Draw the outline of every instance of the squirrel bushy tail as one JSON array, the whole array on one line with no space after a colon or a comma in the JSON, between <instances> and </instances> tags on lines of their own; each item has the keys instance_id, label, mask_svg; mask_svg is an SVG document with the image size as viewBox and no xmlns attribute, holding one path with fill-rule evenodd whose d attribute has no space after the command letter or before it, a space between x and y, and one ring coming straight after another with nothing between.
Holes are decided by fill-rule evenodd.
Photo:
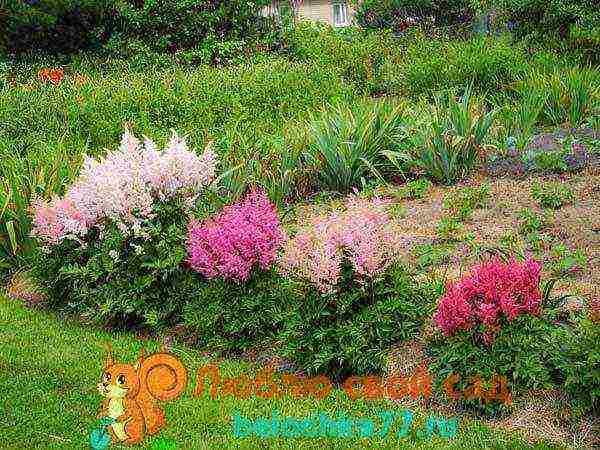
<instances>
[{"instance_id":1,"label":"squirrel bushy tail","mask_svg":"<svg viewBox=\"0 0 600 450\"><path fill-rule=\"evenodd\" d=\"M136 400L142 411L144 417L146 432L153 435L165 425L165 419L164 412L156 405L156 400L167 401L177 398L183 391L187 384L187 372L181 362L175 356L165 353L157 353L141 359L141 364L138 372L140 383L140 388Z\"/></svg>"}]
</instances>

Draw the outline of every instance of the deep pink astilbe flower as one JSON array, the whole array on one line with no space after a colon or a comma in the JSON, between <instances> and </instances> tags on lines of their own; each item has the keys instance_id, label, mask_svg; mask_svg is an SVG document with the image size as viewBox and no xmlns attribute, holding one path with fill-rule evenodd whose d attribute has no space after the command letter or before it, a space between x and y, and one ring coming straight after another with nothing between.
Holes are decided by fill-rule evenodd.
<instances>
[{"instance_id":1,"label":"deep pink astilbe flower","mask_svg":"<svg viewBox=\"0 0 600 450\"><path fill-rule=\"evenodd\" d=\"M63 198L55 198L49 202L35 201L34 206L33 234L54 245L69 234L82 236L91 228L105 218L115 220L122 229L127 229L127 225L135 225L140 219L150 217L156 200L165 200L176 195L181 195L191 202L214 177L216 158L214 153L208 148L200 157L188 149L184 141L175 133L164 151L157 151L153 142L147 139L143 145L126 129L118 150L107 154L103 159L96 160L86 156L80 175Z\"/></svg>"},{"instance_id":2,"label":"deep pink astilbe flower","mask_svg":"<svg viewBox=\"0 0 600 450\"><path fill-rule=\"evenodd\" d=\"M188 236L188 262L192 268L210 279L217 277L245 282L255 266L259 266L263 270L267 270L275 260L277 251L284 239L284 234L279 222L276 209L263 191L253 191L241 202L225 207L222 212L215 217L201 222L191 221Z\"/></svg>"},{"instance_id":3,"label":"deep pink astilbe flower","mask_svg":"<svg viewBox=\"0 0 600 450\"><path fill-rule=\"evenodd\" d=\"M391 224L383 201L377 199L369 201L353 197L347 203L345 211L313 219L309 226L288 242L280 262L281 269L284 274L306 280L316 285L321 292L331 292L339 281L342 263L346 259L360 277L373 277L383 272L398 256L402 243L400 236Z\"/></svg>"},{"instance_id":4,"label":"deep pink astilbe flower","mask_svg":"<svg viewBox=\"0 0 600 450\"><path fill-rule=\"evenodd\" d=\"M434 318L436 323L446 335L451 335L461 329L468 329L480 323L491 329L497 326L499 318L503 315L510 321L521 314L539 314L541 301L540 280L541 263L532 259L528 259L523 262L519 262L514 259L505 264L499 258L475 267L470 274L449 286L445 295L439 302Z\"/></svg>"}]
</instances>

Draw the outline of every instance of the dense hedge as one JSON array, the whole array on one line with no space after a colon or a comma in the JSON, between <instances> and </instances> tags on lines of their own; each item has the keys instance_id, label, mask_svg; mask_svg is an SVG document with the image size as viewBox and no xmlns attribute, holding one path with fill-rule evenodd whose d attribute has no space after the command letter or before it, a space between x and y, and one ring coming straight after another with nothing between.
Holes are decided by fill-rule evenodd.
<instances>
[{"instance_id":1,"label":"dense hedge","mask_svg":"<svg viewBox=\"0 0 600 450\"><path fill-rule=\"evenodd\" d=\"M202 0L159 0L155 1L111 0L43 0L32 2L12 0L6 11L7 28L0 31L0 44L5 40L8 53L13 54L36 52L54 54L72 54L84 49L97 48L110 44L110 48L127 46L134 40L142 41L151 51L170 52L193 48L205 56L204 60L209 61L218 53L235 50L236 46L244 49L247 42L273 31L273 21L260 16L259 11L265 0L244 0L224 1Z\"/></svg>"},{"instance_id":2,"label":"dense hedge","mask_svg":"<svg viewBox=\"0 0 600 450\"><path fill-rule=\"evenodd\" d=\"M2 27L0 31L0 44L5 40L7 51L11 54L16 54L34 51L51 54L66 53L73 53L83 49L102 46L110 34L113 26L116 12L116 0L42 0L34 2L28 2L16 0L10 0L5 12L6 28Z\"/></svg>"},{"instance_id":3,"label":"dense hedge","mask_svg":"<svg viewBox=\"0 0 600 450\"><path fill-rule=\"evenodd\" d=\"M367 29L389 29L400 32L413 25L424 25L432 20L434 24L440 26L468 22L473 18L474 12L468 0L365 0L359 4L356 15L356 20L358 24Z\"/></svg>"}]
</instances>

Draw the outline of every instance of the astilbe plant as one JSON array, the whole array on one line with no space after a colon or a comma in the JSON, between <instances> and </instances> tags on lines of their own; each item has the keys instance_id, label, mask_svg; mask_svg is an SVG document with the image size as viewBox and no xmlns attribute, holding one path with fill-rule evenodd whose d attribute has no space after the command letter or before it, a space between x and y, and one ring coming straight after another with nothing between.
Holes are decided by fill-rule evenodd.
<instances>
[{"instance_id":1,"label":"astilbe plant","mask_svg":"<svg viewBox=\"0 0 600 450\"><path fill-rule=\"evenodd\" d=\"M531 259L520 262L514 259L504 262L499 259L495 259L475 267L470 274L448 287L447 292L439 302L434 318L435 323L449 337L459 330L469 330L482 323L490 332L498 327L500 318L504 315L510 322L522 314L539 315L541 302L540 277L541 265L538 261ZM488 343L492 336L489 332L484 337Z\"/></svg>"},{"instance_id":2,"label":"astilbe plant","mask_svg":"<svg viewBox=\"0 0 600 450\"><path fill-rule=\"evenodd\" d=\"M32 234L51 244L57 244L68 235L83 236L93 227L101 225L103 219L114 219L123 230L139 225L139 220L151 218L154 202L167 200L177 195L182 195L190 206L200 193L214 178L216 157L209 147L199 156L189 150L184 140L174 133L165 150L159 152L154 143L147 138L142 146L139 141L130 131L126 129L119 149L98 160L86 157L80 176L61 199L57 197L48 202L38 200L33 205L34 217Z\"/></svg>"},{"instance_id":3,"label":"astilbe plant","mask_svg":"<svg viewBox=\"0 0 600 450\"><path fill-rule=\"evenodd\" d=\"M284 274L311 282L323 293L332 292L340 280L343 263L349 263L356 275L362 278L372 278L384 272L389 265L396 260L402 244L400 237L390 220L385 208L386 203L379 199L369 201L352 196L347 203L345 211L313 219L311 224L286 243L284 252L280 260L280 268Z\"/></svg>"},{"instance_id":4,"label":"astilbe plant","mask_svg":"<svg viewBox=\"0 0 600 450\"><path fill-rule=\"evenodd\" d=\"M277 251L284 240L285 236L278 219L276 208L270 201L264 192L256 190L249 193L242 201L225 207L222 212L215 217L200 222L192 219L189 227L188 240L188 261L191 267L209 279L219 277L243 282L247 280L256 266L263 270L268 270L275 260Z\"/></svg>"}]
</instances>

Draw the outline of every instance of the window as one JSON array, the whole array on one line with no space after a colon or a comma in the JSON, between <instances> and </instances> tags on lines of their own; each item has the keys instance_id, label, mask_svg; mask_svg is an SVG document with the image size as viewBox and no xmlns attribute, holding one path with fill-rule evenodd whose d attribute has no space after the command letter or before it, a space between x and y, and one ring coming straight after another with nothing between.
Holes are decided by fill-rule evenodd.
<instances>
[{"instance_id":1,"label":"window","mask_svg":"<svg viewBox=\"0 0 600 450\"><path fill-rule=\"evenodd\" d=\"M337 1L332 4L333 10L333 21L335 26L344 26L348 25L349 19L348 6L345 1Z\"/></svg>"}]
</instances>

